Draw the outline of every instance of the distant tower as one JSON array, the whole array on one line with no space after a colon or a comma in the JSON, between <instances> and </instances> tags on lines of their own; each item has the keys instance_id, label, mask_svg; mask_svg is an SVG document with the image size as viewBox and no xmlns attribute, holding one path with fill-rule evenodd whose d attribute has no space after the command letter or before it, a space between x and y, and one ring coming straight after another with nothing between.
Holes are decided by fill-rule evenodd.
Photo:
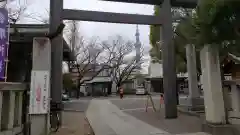
<instances>
[{"instance_id":1,"label":"distant tower","mask_svg":"<svg viewBox=\"0 0 240 135\"><path fill-rule=\"evenodd\" d=\"M141 44L139 36L140 36L139 31L138 24L136 27L136 35L135 33L136 39L135 47L136 53L136 61L139 62L140 60L140 56L141 58L140 54ZM141 68L141 65L139 65L139 68Z\"/></svg>"}]
</instances>

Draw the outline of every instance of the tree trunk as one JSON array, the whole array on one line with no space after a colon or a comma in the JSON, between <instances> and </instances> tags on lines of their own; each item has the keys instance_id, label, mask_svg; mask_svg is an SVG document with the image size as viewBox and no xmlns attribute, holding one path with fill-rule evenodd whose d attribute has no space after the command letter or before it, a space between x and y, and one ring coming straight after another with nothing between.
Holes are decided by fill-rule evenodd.
<instances>
[{"instance_id":1,"label":"tree trunk","mask_svg":"<svg viewBox=\"0 0 240 135\"><path fill-rule=\"evenodd\" d=\"M116 90L117 90L116 93L119 94L119 87L121 86L120 83L117 83Z\"/></svg>"},{"instance_id":2,"label":"tree trunk","mask_svg":"<svg viewBox=\"0 0 240 135\"><path fill-rule=\"evenodd\" d=\"M177 86L176 90L177 88L176 92L177 104L178 106L179 104L179 88L180 90L179 85L179 81L177 79L177 85L175 86Z\"/></svg>"},{"instance_id":3,"label":"tree trunk","mask_svg":"<svg viewBox=\"0 0 240 135\"><path fill-rule=\"evenodd\" d=\"M79 81L76 88L77 90L76 94L77 92L77 97L79 100L80 96L80 91L81 85Z\"/></svg>"},{"instance_id":4,"label":"tree trunk","mask_svg":"<svg viewBox=\"0 0 240 135\"><path fill-rule=\"evenodd\" d=\"M120 88L116 86L116 94L120 93L119 92L119 89L117 88Z\"/></svg>"}]
</instances>

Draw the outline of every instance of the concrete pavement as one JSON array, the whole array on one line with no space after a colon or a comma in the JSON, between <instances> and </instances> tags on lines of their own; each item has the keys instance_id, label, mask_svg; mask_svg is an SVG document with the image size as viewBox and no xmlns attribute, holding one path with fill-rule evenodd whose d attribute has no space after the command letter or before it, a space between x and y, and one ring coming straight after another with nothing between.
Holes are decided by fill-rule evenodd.
<instances>
[{"instance_id":1,"label":"concrete pavement","mask_svg":"<svg viewBox=\"0 0 240 135\"><path fill-rule=\"evenodd\" d=\"M164 109L163 108L159 108L160 106L159 99L153 98L153 101L158 112L154 112L152 107L149 103L148 112L145 112L146 102L147 101L146 97L141 99L137 98L127 99L124 98L123 100L119 99L110 100L113 104L117 106L120 110L138 119L155 127L158 128L162 129L170 133L175 134L191 133L200 132L202 131L202 127L203 119L200 118L195 116L191 116L181 113L178 114L178 119L165 119Z\"/></svg>"},{"instance_id":2,"label":"concrete pavement","mask_svg":"<svg viewBox=\"0 0 240 135\"><path fill-rule=\"evenodd\" d=\"M86 112L86 116L88 119L95 133L95 135L174 135L170 133L163 130L150 125L120 110L116 105L112 104L109 100L105 99L106 100L96 99L92 99L90 103L88 108ZM183 135L208 135L208 134L198 132L200 133L188 134L180 134Z\"/></svg>"},{"instance_id":3,"label":"concrete pavement","mask_svg":"<svg viewBox=\"0 0 240 135\"><path fill-rule=\"evenodd\" d=\"M86 99L82 100L76 99L77 100L72 100L63 102L64 107L64 111L74 111L83 112L87 110L88 106L89 103L91 99Z\"/></svg>"},{"instance_id":4,"label":"concrete pavement","mask_svg":"<svg viewBox=\"0 0 240 135\"><path fill-rule=\"evenodd\" d=\"M118 98L114 99L108 99L121 110L131 110L145 108L147 100L147 96L140 96L138 97L132 97L130 98L124 97L123 100ZM157 96L152 97L155 107L158 108L160 107L159 96ZM152 106L149 100L149 107Z\"/></svg>"},{"instance_id":5,"label":"concrete pavement","mask_svg":"<svg viewBox=\"0 0 240 135\"><path fill-rule=\"evenodd\" d=\"M159 110L161 111L154 112L153 109L149 109L148 112L145 112L145 110L133 110L135 111L124 110L124 112L138 119L155 127L166 131L172 134L179 134L192 133L201 132L202 130L202 122L200 118L193 116L186 115L181 113L178 114L178 118L176 119L165 119L164 110L164 109ZM190 127L192 128L189 128Z\"/></svg>"}]
</instances>

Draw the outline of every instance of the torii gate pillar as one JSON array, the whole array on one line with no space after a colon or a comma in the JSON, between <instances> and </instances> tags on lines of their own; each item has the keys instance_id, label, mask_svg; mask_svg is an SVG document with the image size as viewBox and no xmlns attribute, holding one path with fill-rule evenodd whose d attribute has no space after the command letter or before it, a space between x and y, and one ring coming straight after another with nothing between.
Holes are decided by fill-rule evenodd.
<instances>
[{"instance_id":1,"label":"torii gate pillar","mask_svg":"<svg viewBox=\"0 0 240 135\"><path fill-rule=\"evenodd\" d=\"M51 54L52 58L51 63L51 100L53 104L51 104L58 107L56 108L61 108L62 106L62 90L63 86L62 81L62 69L63 51L63 41L62 34L59 34L58 36L51 41L51 50L52 50ZM63 0L50 0L50 33L55 32L60 24L62 23L62 18L63 4ZM60 116L60 122L61 120L61 115ZM61 113L59 110L59 114L61 114Z\"/></svg>"},{"instance_id":2,"label":"torii gate pillar","mask_svg":"<svg viewBox=\"0 0 240 135\"><path fill-rule=\"evenodd\" d=\"M165 117L168 118L177 118L177 94L176 77L177 79L176 73L175 54L175 49L173 41L173 36L172 21L171 4L171 0L164 0L161 7L160 12L161 12L161 16L163 19L162 30L163 36L162 34L163 42L162 48L163 66L163 83L164 93L165 111Z\"/></svg>"}]
</instances>

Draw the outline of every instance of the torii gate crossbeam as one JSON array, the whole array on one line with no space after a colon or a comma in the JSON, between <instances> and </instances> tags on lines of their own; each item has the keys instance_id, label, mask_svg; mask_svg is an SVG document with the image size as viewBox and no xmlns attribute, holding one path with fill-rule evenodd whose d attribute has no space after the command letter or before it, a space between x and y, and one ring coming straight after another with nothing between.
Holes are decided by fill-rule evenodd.
<instances>
[{"instance_id":1,"label":"torii gate crossbeam","mask_svg":"<svg viewBox=\"0 0 240 135\"><path fill-rule=\"evenodd\" d=\"M154 25L161 25L163 19L160 17L158 17L150 15L129 14L121 13L102 12L96 11L75 10L70 9L63 9L62 15L62 19L65 20L76 20L87 21L102 22L115 23L134 24Z\"/></svg>"},{"instance_id":2,"label":"torii gate crossbeam","mask_svg":"<svg viewBox=\"0 0 240 135\"><path fill-rule=\"evenodd\" d=\"M174 7L192 8L195 8L198 2L198 0L170 0L171 6ZM141 4L156 5L162 5L164 1L165 0L101 0L104 1L121 2L128 3Z\"/></svg>"}]
</instances>

